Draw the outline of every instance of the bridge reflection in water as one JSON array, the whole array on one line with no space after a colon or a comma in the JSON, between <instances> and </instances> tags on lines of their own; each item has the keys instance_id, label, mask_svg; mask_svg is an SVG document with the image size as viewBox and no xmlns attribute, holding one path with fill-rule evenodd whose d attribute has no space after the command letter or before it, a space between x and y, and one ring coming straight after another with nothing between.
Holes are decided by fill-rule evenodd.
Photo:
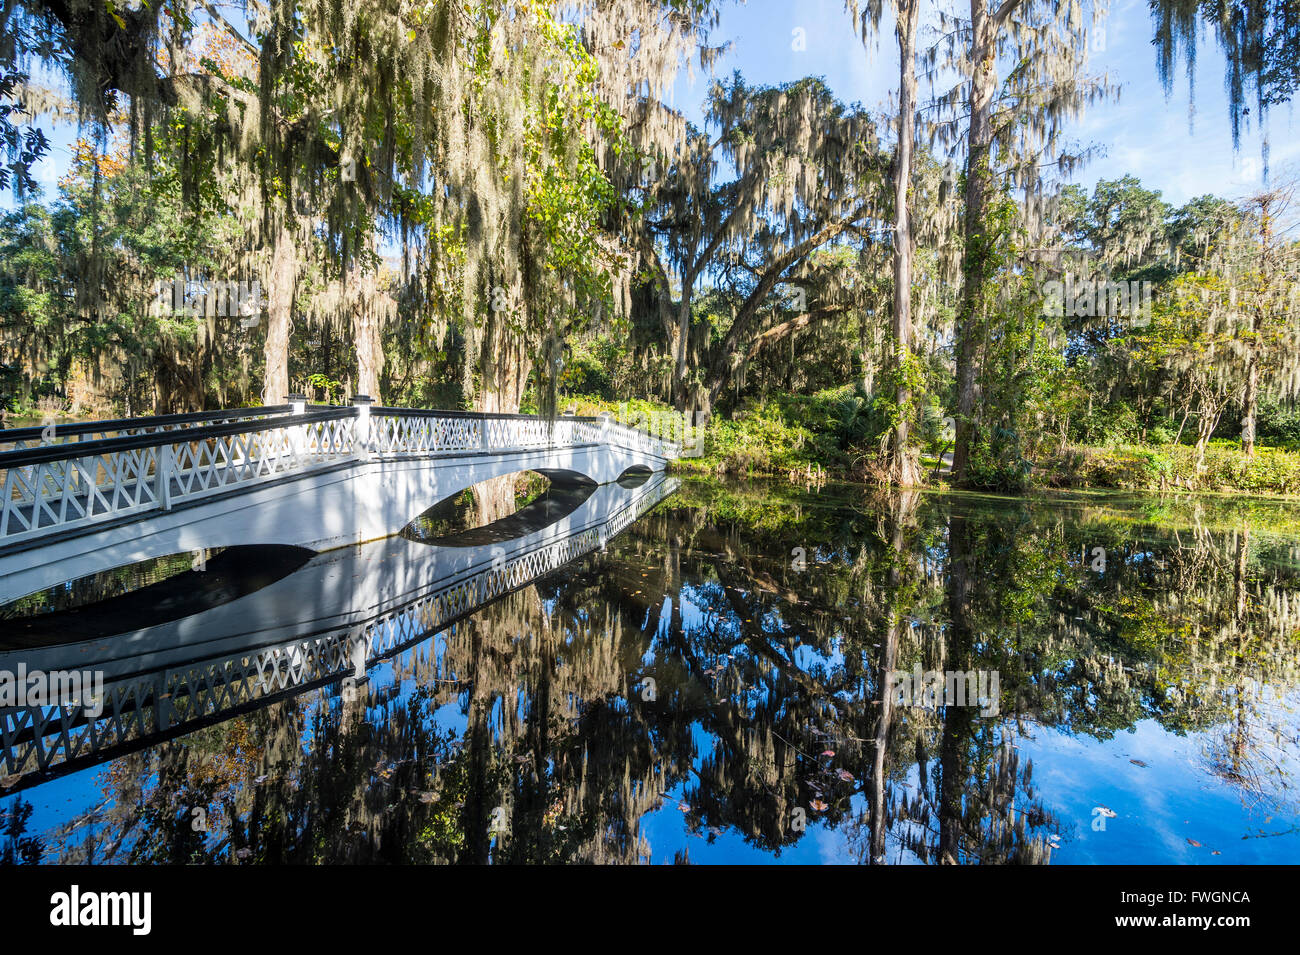
<instances>
[{"instance_id":1,"label":"bridge reflection in water","mask_svg":"<svg viewBox=\"0 0 1300 955\"><path fill-rule=\"evenodd\" d=\"M198 613L106 637L35 647L0 635L0 672L74 671L103 674L103 698L91 703L0 707L0 783L9 793L321 686L344 680L345 689L365 679L366 670L580 556L596 550L675 490L678 482L657 473L638 485L633 480L565 492L565 502L552 509L553 522L504 519L491 527L434 545L409 534L321 553L258 590Z\"/></svg>"}]
</instances>

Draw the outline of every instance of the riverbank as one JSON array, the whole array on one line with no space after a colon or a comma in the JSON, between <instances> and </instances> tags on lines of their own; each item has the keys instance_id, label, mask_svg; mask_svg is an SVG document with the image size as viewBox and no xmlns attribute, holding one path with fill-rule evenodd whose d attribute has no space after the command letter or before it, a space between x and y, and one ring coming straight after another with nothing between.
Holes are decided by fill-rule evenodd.
<instances>
[{"instance_id":1,"label":"riverbank","mask_svg":"<svg viewBox=\"0 0 1300 955\"><path fill-rule=\"evenodd\" d=\"M1041 486L1064 488L1110 488L1124 490L1162 491L1174 489L1202 492L1243 492L1255 495L1293 496L1300 493L1300 453L1277 448L1258 447L1253 456L1247 457L1238 445L1227 442L1214 442L1206 449L1203 462L1198 464L1195 448L1184 445L1153 447L1130 446L1068 448L1036 464L1034 478Z\"/></svg>"},{"instance_id":2,"label":"riverbank","mask_svg":"<svg viewBox=\"0 0 1300 955\"><path fill-rule=\"evenodd\" d=\"M741 477L833 477L851 480L870 479L871 457L857 445L869 429L870 403L845 387L806 395L776 394L761 401L747 400L735 411L713 417L705 424L701 453L679 459L673 466L673 472ZM559 408L581 416L607 413L635 427L648 428L663 437L680 439L685 427L682 415L666 404L638 399L624 402L582 395L560 399Z\"/></svg>"},{"instance_id":3,"label":"riverbank","mask_svg":"<svg viewBox=\"0 0 1300 955\"><path fill-rule=\"evenodd\" d=\"M735 419L717 418L706 429L702 456L678 460L673 471L732 476L783 476L798 480L823 478L872 482L879 477L873 437L871 422L854 420L864 413L854 408L849 397L824 394L796 401L787 396L751 407ZM1237 442L1218 440L1207 446L1203 461L1198 463L1195 447L1185 444L1089 446L1069 446L1035 458L1029 479L1031 489L1097 489L1158 492L1239 493L1287 497L1300 495L1300 452L1261 445L1249 458ZM950 456L939 458L946 445L923 448L921 462L927 485L945 485Z\"/></svg>"},{"instance_id":4,"label":"riverbank","mask_svg":"<svg viewBox=\"0 0 1300 955\"><path fill-rule=\"evenodd\" d=\"M761 401L749 400L733 413L716 416L705 425L701 453L680 459L672 466L673 473L737 477L783 477L798 481L846 480L872 483L882 477L877 460L879 423L868 401L847 387L803 395L775 394ZM1030 488L1164 492L1231 493L1288 497L1300 495L1300 452L1262 445L1248 458L1235 441L1213 440L1206 449L1203 462L1198 465L1195 448L1186 444L1069 446L1035 457L1029 476ZM683 433L682 417L665 404L642 400L619 402L588 396L571 396L560 401L561 409L580 415L610 414L637 427L649 428L670 439ZM941 462L940 453L951 446L931 441L921 452L922 471L929 486L945 486L949 456Z\"/></svg>"},{"instance_id":5,"label":"riverbank","mask_svg":"<svg viewBox=\"0 0 1300 955\"><path fill-rule=\"evenodd\" d=\"M1300 495L1300 452L1262 445L1248 458L1238 442L1212 441L1199 463L1194 446L1181 444L1154 445L1068 446L1033 459L1029 480L1032 489L1099 489L1156 492L1236 493L1288 497ZM862 439L850 416L835 413L832 403L810 399L798 404L787 399L761 404L736 419L717 419L706 430L702 456L682 459L673 467L676 472L739 476L782 476L798 480L821 478L872 481L879 477L874 438ZM938 447L923 448L921 464L928 485L945 485L950 455L941 461Z\"/></svg>"}]
</instances>

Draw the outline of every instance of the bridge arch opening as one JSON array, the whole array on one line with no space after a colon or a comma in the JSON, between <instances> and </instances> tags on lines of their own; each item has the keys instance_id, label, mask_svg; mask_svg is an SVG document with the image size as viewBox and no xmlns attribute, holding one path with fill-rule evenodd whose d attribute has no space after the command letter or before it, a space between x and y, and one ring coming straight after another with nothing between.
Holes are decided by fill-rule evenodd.
<instances>
[{"instance_id":1,"label":"bridge arch opening","mask_svg":"<svg viewBox=\"0 0 1300 955\"><path fill-rule=\"evenodd\" d=\"M653 473L649 467L642 465L632 465L623 471L616 481L620 486L631 489L642 485L649 480Z\"/></svg>"},{"instance_id":2,"label":"bridge arch opening","mask_svg":"<svg viewBox=\"0 0 1300 955\"><path fill-rule=\"evenodd\" d=\"M290 576L317 554L306 547L270 544L207 548L142 560L70 580L0 605L0 651L31 649L98 639L175 621L230 603Z\"/></svg>"},{"instance_id":3,"label":"bridge arch opening","mask_svg":"<svg viewBox=\"0 0 1300 955\"><path fill-rule=\"evenodd\" d=\"M441 547L471 547L517 539L563 520L585 502L599 485L574 471L520 471L479 482L441 500L413 519L401 530L400 536L414 542Z\"/></svg>"}]
</instances>

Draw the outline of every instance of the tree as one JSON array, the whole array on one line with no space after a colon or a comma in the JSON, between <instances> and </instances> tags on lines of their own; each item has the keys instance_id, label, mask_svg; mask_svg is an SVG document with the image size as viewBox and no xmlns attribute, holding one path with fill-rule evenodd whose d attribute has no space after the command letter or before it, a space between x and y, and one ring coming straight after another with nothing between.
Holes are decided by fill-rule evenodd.
<instances>
[{"instance_id":1,"label":"tree","mask_svg":"<svg viewBox=\"0 0 1300 955\"><path fill-rule=\"evenodd\" d=\"M1231 342L1226 352L1233 380L1240 384L1242 417L1241 444L1247 457L1254 456L1260 387L1283 391L1289 397L1296 395L1295 379L1300 363L1300 249L1288 234L1294 227L1294 182L1249 197L1240 204L1239 214L1226 219L1224 233L1216 244L1217 252L1204 263L1220 276L1227 300L1216 302L1231 329Z\"/></svg>"},{"instance_id":2,"label":"tree","mask_svg":"<svg viewBox=\"0 0 1300 955\"><path fill-rule=\"evenodd\" d=\"M381 232L401 238L404 262L401 298L408 315L442 344L450 305L459 311L472 390L482 408L514 410L541 350L538 381L545 396L564 337L596 303L617 304L614 285L627 274L626 257L600 228L615 199L606 170L649 142L663 143L661 112L648 105L671 79L712 6L704 0L591 0L572 8L552 0L487 0L474 4L351 3L340 0L275 0L251 21L247 39L213 7L202 2L119 11L83 0L24 0L13 17L16 26L52 36L40 55L65 73L90 117L102 130L121 123L149 155L157 122L177 123L188 195L216 169L237 199L257 206L261 266L269 275L264 399L277 402L288 387L289 322L295 304L314 308L317 323L343 313L351 326L359 389L380 393L383 325L395 316L394 298L377 278ZM198 30L211 25L227 38L234 52L215 67L198 68L184 52ZM309 256L320 264L323 295L302 297ZM620 108L630 111L634 132L624 137Z\"/></svg>"},{"instance_id":3,"label":"tree","mask_svg":"<svg viewBox=\"0 0 1300 955\"><path fill-rule=\"evenodd\" d=\"M1045 167L1069 173L1084 157L1056 150L1063 123L1085 104L1112 92L1107 82L1085 74L1088 28L1099 14L1098 7L1029 0L1003 0L991 8L987 0L971 0L969 19L943 17L948 65L961 72L962 80L938 100L950 115L934 129L941 142L953 141L965 121L965 195L961 294L955 326L956 424L953 475L959 485L967 480L968 461L980 438L977 383L992 276L998 262L989 221L989 205L999 180L1024 191L1026 216L1032 233L1042 221L1039 209ZM1010 66L999 92L998 63Z\"/></svg>"},{"instance_id":4,"label":"tree","mask_svg":"<svg viewBox=\"0 0 1300 955\"><path fill-rule=\"evenodd\" d=\"M910 437L912 397L907 370L911 363L913 258L915 240L909 208L912 183L912 156L915 140L917 82L916 73L917 33L921 0L891 0L899 58L899 91L897 139L892 167L894 199L893 232L893 363L898 370L896 395L897 419L891 438L890 480L903 487L917 484L920 476L916 450ZM857 0L847 0L854 19L860 20L863 42L868 41L868 26L877 31L883 7L878 0L871 0L859 14Z\"/></svg>"},{"instance_id":5,"label":"tree","mask_svg":"<svg viewBox=\"0 0 1300 955\"><path fill-rule=\"evenodd\" d=\"M729 83L717 82L711 89L708 119L717 136L693 135L692 146L670 170L647 217L647 226L662 239L669 261L682 267L682 300L675 309L679 319L699 277L710 272L736 293L735 313L725 330L702 326L677 335L677 367L685 367L682 348L692 346L702 374L692 387L691 403L697 411L710 414L722 392L741 368L749 348L779 311L773 303L795 304L794 315L808 314L811 322L847 312L845 300L809 303L799 277L813 252L840 240L863 249L875 242L886 163L878 147L873 122L863 110L840 105L820 80L807 79L779 87L750 87L736 74ZM719 157L737 172L734 179L715 184L711 179Z\"/></svg>"}]
</instances>

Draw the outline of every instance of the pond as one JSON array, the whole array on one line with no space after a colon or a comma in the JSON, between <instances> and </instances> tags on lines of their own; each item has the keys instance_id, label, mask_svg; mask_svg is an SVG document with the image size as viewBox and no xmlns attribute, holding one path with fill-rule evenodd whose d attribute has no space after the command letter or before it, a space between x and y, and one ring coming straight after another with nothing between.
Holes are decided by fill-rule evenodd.
<instances>
[{"instance_id":1,"label":"pond","mask_svg":"<svg viewBox=\"0 0 1300 955\"><path fill-rule=\"evenodd\" d=\"M139 722L96 750L38 759L32 737L12 740L0 784L0 850L8 862L788 863L1278 863L1299 857L1297 665L1300 660L1300 506L1276 501L1097 494L1024 498L915 492L892 496L853 486L653 478L645 486L528 495L523 518L498 517L477 533L444 507L388 541L326 553L206 554L213 567L156 564L16 601L0 610L0 666L102 667L119 719ZM625 515L608 535L547 539L545 523L584 513L605 495L624 495L601 513ZM496 557L472 579L495 581L477 606L467 569L478 551ZM183 574L217 573L204 590L186 598ZM364 626L370 657L347 657ZM152 679L128 707L121 687ZM109 623L52 625L81 613Z\"/></svg>"}]
</instances>

